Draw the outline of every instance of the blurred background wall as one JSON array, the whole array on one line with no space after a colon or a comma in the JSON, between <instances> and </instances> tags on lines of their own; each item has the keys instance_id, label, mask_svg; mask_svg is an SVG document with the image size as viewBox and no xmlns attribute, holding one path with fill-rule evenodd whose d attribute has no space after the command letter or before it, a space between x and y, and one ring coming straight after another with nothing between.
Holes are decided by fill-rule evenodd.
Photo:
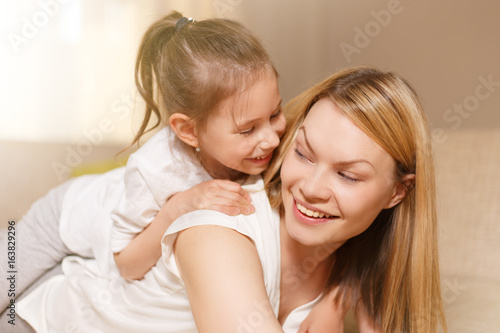
<instances>
[{"instance_id":1,"label":"blurred background wall","mask_svg":"<svg viewBox=\"0 0 500 333\"><path fill-rule=\"evenodd\" d=\"M130 141L142 109L134 106L133 66L138 44L146 27L156 19L174 9L194 18L223 17L239 20L251 28L264 42L274 59L280 74L281 91L285 102L295 95L336 70L353 65L365 64L399 72L415 86L423 101L438 140L442 129L500 127L500 2L492 0L444 0L440 1L382 0L359 1L345 0L272 0L52 0L28 0L16 1L0 0L0 141L79 143L88 139L94 144L125 144Z\"/></svg>"},{"instance_id":2,"label":"blurred background wall","mask_svg":"<svg viewBox=\"0 0 500 333\"><path fill-rule=\"evenodd\" d=\"M103 0L0 0L0 228L10 219L20 219L34 201L60 182L103 162L113 162L113 157L130 142L141 118L142 105L136 98L133 75L135 57L142 34L152 22L174 9L194 18L223 17L241 21L260 37L271 54L280 73L280 87L284 102L335 71L352 65L370 65L400 73L412 83L420 95L431 122L435 144L452 142L449 138L463 130L484 131L500 127L500 2L493 0L468 1L464 0L372 0L368 1L336 0ZM491 154L498 154L498 145L491 144Z\"/></svg>"},{"instance_id":3,"label":"blurred background wall","mask_svg":"<svg viewBox=\"0 0 500 333\"><path fill-rule=\"evenodd\" d=\"M500 184L498 174L500 149L500 1L492 0L140 0L0 0L0 229L7 226L9 220L19 221L33 202L62 181L80 172L98 171L113 161L113 157L130 142L141 118L142 108L136 97L133 75L136 52L142 35L150 24L173 9L199 20L210 17L221 17L235 19L245 24L261 38L272 56L280 75L280 87L284 102L337 70L354 65L370 65L400 73L414 85L421 98L431 123L436 153L440 239L441 271L453 275L444 275L442 288L451 332L498 332L498 324L483 328L494 318L498 322L498 292L498 257ZM479 275L495 280L474 297L475 290L468 275Z\"/></svg>"}]
</instances>

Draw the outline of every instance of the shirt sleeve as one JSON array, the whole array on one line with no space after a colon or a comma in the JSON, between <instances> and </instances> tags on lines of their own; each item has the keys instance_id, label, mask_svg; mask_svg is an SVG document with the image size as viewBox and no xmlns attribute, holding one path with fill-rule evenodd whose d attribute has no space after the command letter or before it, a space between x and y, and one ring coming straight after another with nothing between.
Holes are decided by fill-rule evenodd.
<instances>
[{"instance_id":1,"label":"shirt sleeve","mask_svg":"<svg viewBox=\"0 0 500 333\"><path fill-rule=\"evenodd\" d=\"M114 210L112 214L113 225L111 233L111 250L115 253L122 251L130 242L133 238L151 223L163 204L157 201L146 179L148 174L155 173L150 168L147 163L142 163L140 156L131 155L127 164L125 175L125 197Z\"/></svg>"},{"instance_id":2,"label":"shirt sleeve","mask_svg":"<svg viewBox=\"0 0 500 333\"><path fill-rule=\"evenodd\" d=\"M112 213L113 225L111 233L111 250L115 253L122 251L136 235L149 225L171 195L186 190L203 181L212 179L198 162L194 160L179 147L175 133L169 128L164 128L157 133L137 151L131 155L127 163L124 179L125 193L123 200L119 203Z\"/></svg>"},{"instance_id":3,"label":"shirt sleeve","mask_svg":"<svg viewBox=\"0 0 500 333\"><path fill-rule=\"evenodd\" d=\"M208 210L197 210L184 215L172 223L165 233L162 240L162 256L163 262L169 271L170 271L180 278L173 251L173 246L179 232L197 226L208 226L206 225L220 226L232 229L250 238L256 245L260 243L259 235L255 232L255 228L252 228L251 224L256 222L251 216L244 217L240 215L232 217L216 211Z\"/></svg>"}]
</instances>

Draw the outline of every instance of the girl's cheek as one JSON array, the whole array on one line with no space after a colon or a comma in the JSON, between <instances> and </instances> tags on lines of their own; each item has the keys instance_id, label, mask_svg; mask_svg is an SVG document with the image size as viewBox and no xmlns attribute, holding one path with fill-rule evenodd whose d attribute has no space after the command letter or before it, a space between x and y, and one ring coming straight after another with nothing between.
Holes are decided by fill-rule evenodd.
<instances>
[{"instance_id":1,"label":"girl's cheek","mask_svg":"<svg viewBox=\"0 0 500 333\"><path fill-rule=\"evenodd\" d=\"M283 134L284 135L286 127L286 118L283 116L282 115L283 118L281 122L281 126L278 130L279 137L282 138Z\"/></svg>"}]
</instances>

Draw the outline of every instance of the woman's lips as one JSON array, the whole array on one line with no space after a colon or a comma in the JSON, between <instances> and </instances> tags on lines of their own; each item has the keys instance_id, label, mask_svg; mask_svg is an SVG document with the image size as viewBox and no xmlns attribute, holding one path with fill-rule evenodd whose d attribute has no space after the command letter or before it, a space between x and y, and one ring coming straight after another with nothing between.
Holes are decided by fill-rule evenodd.
<instances>
[{"instance_id":1,"label":"woman's lips","mask_svg":"<svg viewBox=\"0 0 500 333\"><path fill-rule=\"evenodd\" d=\"M309 225L317 225L326 223L334 219L338 218L338 216L328 215L323 212L315 211L308 208L294 200L293 208L293 212L296 218L303 223Z\"/></svg>"}]
</instances>

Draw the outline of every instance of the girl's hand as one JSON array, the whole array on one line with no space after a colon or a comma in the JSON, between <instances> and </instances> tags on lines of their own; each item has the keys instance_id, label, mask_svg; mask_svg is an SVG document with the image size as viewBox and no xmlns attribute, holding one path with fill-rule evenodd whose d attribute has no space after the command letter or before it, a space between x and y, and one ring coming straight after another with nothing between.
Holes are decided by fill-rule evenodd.
<instances>
[{"instance_id":1,"label":"girl's hand","mask_svg":"<svg viewBox=\"0 0 500 333\"><path fill-rule=\"evenodd\" d=\"M210 180L199 184L183 192L180 192L171 197L164 206L169 206L169 209L175 209L175 218L192 211L204 209L214 210L231 216L235 216L241 214L248 215L253 213L255 209L251 202L250 195L242 188L240 184L227 180Z\"/></svg>"}]
</instances>

